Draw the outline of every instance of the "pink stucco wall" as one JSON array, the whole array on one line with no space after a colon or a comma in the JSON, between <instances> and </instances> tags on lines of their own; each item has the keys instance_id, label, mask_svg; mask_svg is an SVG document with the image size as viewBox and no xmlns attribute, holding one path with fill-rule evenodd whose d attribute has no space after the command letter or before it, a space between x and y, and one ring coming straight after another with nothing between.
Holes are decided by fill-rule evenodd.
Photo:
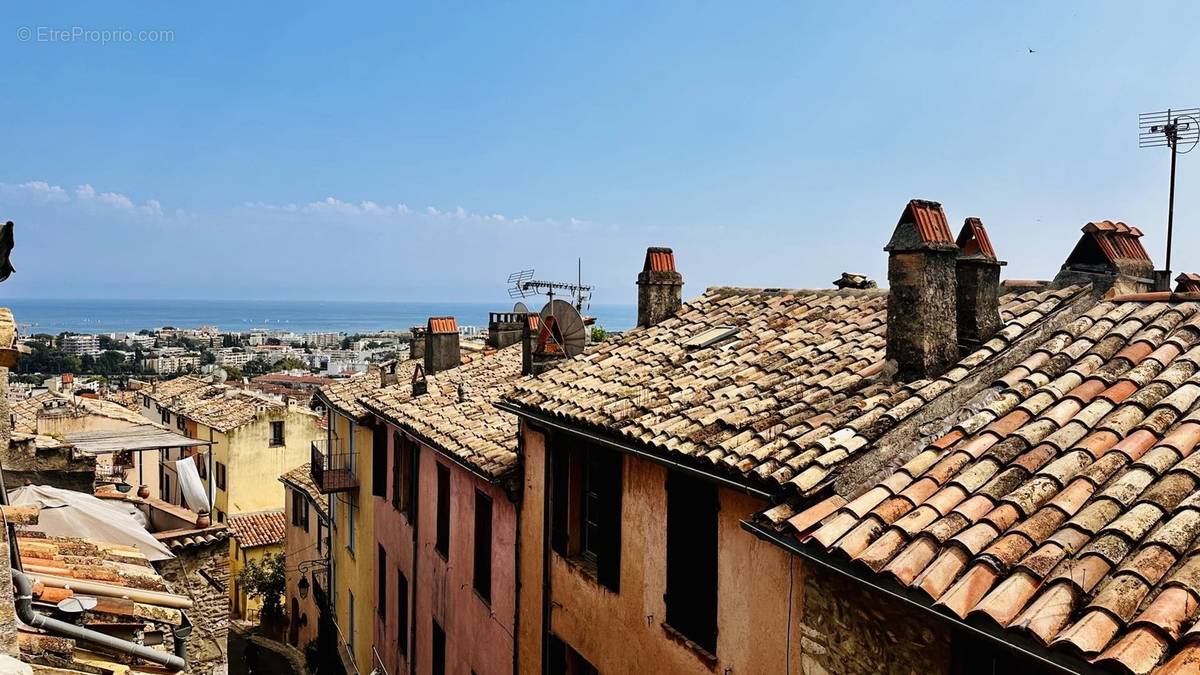
<instances>
[{"instance_id":1,"label":"pink stucco wall","mask_svg":"<svg viewBox=\"0 0 1200 675\"><path fill-rule=\"evenodd\" d=\"M393 487L391 464L395 457L393 427L389 430L387 498L374 497L376 540L386 551L388 569L388 607L386 617L376 614L375 643L384 666L391 673L408 672L408 662L399 654L396 597L397 569L402 570L408 579L411 607L410 628L416 625L416 672L430 672L432 648L432 622L435 618L446 633L446 667L449 674L474 672L480 675L512 674L516 607L515 553L516 547L516 510L503 488L489 483L428 446L421 445L418 470L416 571L413 575L413 529L402 513L391 505ZM473 588L474 530L474 509L476 488L492 499L492 582L490 603L484 601ZM439 464L450 470L450 540L448 561L435 550L437 506L437 468Z\"/></svg>"}]
</instances>

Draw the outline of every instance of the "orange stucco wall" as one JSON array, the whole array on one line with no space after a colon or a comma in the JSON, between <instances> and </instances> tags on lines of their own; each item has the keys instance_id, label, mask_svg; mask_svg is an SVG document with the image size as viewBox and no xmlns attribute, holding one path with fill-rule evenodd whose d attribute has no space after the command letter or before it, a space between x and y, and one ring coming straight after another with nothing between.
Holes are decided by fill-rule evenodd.
<instances>
[{"instance_id":1,"label":"orange stucco wall","mask_svg":"<svg viewBox=\"0 0 1200 675\"><path fill-rule=\"evenodd\" d=\"M641 672L672 673L716 672L751 673L800 673L798 628L803 586L801 565L786 552L742 530L739 522L764 508L765 502L724 488L719 491L718 634L715 664L664 628L666 576L666 467L625 455L623 479L620 593L611 592L555 553L551 553L551 631L604 673ZM522 672L539 672L541 649L542 532L544 441L541 433L524 429L525 476L521 520L521 613L520 652Z\"/></svg>"}]
</instances>

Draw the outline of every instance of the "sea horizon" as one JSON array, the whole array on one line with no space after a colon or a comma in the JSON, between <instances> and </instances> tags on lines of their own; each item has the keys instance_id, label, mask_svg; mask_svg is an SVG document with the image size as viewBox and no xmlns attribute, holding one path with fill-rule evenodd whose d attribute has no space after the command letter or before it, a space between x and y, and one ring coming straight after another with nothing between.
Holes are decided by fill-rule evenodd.
<instances>
[{"instance_id":1,"label":"sea horizon","mask_svg":"<svg viewBox=\"0 0 1200 675\"><path fill-rule=\"evenodd\" d=\"M429 316L454 316L460 325L486 328L489 312L508 311L514 308L512 302L371 301L337 300L110 299L7 298L0 302L12 309L20 334L69 332L91 334L152 330L166 326L181 328L215 326L223 332L243 332L254 329L286 330L298 333L317 332L343 332L349 334L389 330L405 330L425 323ZM597 325L610 330L626 330L636 325L636 305L595 303L583 312L596 318ZM532 309L544 304L540 298L525 301Z\"/></svg>"}]
</instances>

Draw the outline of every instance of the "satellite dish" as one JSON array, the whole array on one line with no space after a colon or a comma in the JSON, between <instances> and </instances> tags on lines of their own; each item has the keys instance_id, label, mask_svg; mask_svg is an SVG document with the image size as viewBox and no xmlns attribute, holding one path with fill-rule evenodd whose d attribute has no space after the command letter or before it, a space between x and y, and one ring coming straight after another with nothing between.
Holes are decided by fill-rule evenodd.
<instances>
[{"instance_id":1,"label":"satellite dish","mask_svg":"<svg viewBox=\"0 0 1200 675\"><path fill-rule=\"evenodd\" d=\"M228 372L223 368L217 368L214 373L214 377L215 383L220 384L226 382L228 378Z\"/></svg>"},{"instance_id":2,"label":"satellite dish","mask_svg":"<svg viewBox=\"0 0 1200 675\"><path fill-rule=\"evenodd\" d=\"M567 357L573 357L583 352L586 342L586 325L578 310L569 302L559 299L553 299L540 312L541 333L538 339L538 347L547 351L556 350Z\"/></svg>"},{"instance_id":3,"label":"satellite dish","mask_svg":"<svg viewBox=\"0 0 1200 675\"><path fill-rule=\"evenodd\" d=\"M525 314L529 314L530 311L524 302L519 301L514 304L513 313Z\"/></svg>"}]
</instances>

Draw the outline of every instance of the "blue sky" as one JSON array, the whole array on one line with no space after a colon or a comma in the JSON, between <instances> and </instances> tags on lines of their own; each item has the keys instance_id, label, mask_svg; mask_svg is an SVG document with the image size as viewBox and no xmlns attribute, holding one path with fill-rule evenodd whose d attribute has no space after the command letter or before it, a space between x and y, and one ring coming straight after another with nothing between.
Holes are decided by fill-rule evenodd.
<instances>
[{"instance_id":1,"label":"blue sky","mask_svg":"<svg viewBox=\"0 0 1200 675\"><path fill-rule=\"evenodd\" d=\"M0 291L10 297L505 300L504 279L513 269L534 267L543 277L573 277L578 256L600 302L631 303L645 245L673 245L690 296L710 285L824 287L844 269L885 277L883 246L905 202L914 196L942 201L953 226L970 214L983 218L1012 278L1050 278L1089 219L1120 219L1143 228L1151 254L1161 263L1165 224L1167 153L1136 148L1137 112L1198 105L1200 5L1088 3L645 3L388 3L346 6L235 7L226 3L80 3L9 5L0 21L0 83L5 94L0 216L18 223L17 273ZM1197 190L1200 155L1180 159L1175 267L1200 270ZM49 29L171 31L170 39L102 44L86 38L50 41Z\"/></svg>"}]
</instances>

